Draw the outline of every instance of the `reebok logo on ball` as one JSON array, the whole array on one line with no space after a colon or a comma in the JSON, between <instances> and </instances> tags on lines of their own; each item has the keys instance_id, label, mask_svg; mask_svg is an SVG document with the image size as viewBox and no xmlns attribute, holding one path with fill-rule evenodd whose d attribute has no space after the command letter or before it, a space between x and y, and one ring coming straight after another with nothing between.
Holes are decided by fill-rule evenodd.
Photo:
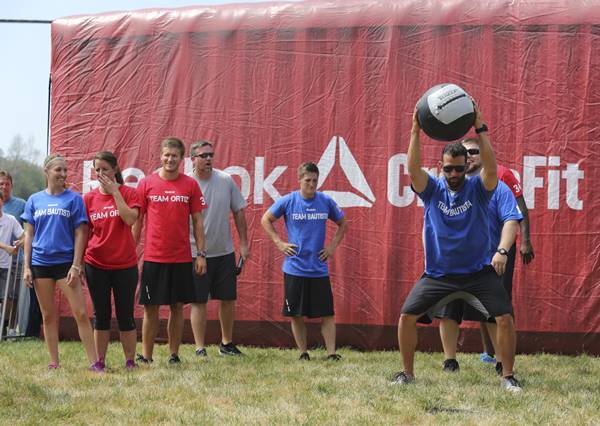
<instances>
[{"instance_id":1,"label":"reebok logo on ball","mask_svg":"<svg viewBox=\"0 0 600 426\"><path fill-rule=\"evenodd\" d=\"M453 141L459 139L465 135L473 125L475 118L475 113L473 103L467 93L461 88L454 84L445 83L430 88L421 98L417 104L417 115L419 123L424 132L430 137L436 140L445 141Z\"/></svg>"}]
</instances>

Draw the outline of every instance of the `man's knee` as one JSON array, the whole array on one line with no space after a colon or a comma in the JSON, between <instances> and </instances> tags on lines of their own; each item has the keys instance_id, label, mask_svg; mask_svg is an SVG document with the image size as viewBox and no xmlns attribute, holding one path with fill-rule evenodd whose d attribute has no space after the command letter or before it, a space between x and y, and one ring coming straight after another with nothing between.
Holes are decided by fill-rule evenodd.
<instances>
[{"instance_id":1,"label":"man's knee","mask_svg":"<svg viewBox=\"0 0 600 426\"><path fill-rule=\"evenodd\" d=\"M228 313L232 313L235 308L235 300L221 300L220 303L220 311Z\"/></svg>"},{"instance_id":2,"label":"man's knee","mask_svg":"<svg viewBox=\"0 0 600 426\"><path fill-rule=\"evenodd\" d=\"M400 317L399 321L399 325L404 326L408 326L415 325L416 327L417 320L419 316L418 315L403 313Z\"/></svg>"},{"instance_id":3,"label":"man's knee","mask_svg":"<svg viewBox=\"0 0 600 426\"><path fill-rule=\"evenodd\" d=\"M172 314L178 314L183 312L183 304L179 303L175 303L177 304L172 304L170 305L170 309Z\"/></svg>"},{"instance_id":4,"label":"man's knee","mask_svg":"<svg viewBox=\"0 0 600 426\"><path fill-rule=\"evenodd\" d=\"M303 316L294 316L290 317L292 323L297 324L303 324L305 323L304 318Z\"/></svg>"},{"instance_id":5,"label":"man's knee","mask_svg":"<svg viewBox=\"0 0 600 426\"><path fill-rule=\"evenodd\" d=\"M514 320L512 315L510 314L506 314L495 317L497 328L500 329L507 330L514 329Z\"/></svg>"},{"instance_id":6,"label":"man's knee","mask_svg":"<svg viewBox=\"0 0 600 426\"><path fill-rule=\"evenodd\" d=\"M206 307L207 307L206 303L192 303L190 311L191 315L190 320L192 321L196 321L205 320L206 314Z\"/></svg>"},{"instance_id":7,"label":"man's knee","mask_svg":"<svg viewBox=\"0 0 600 426\"><path fill-rule=\"evenodd\" d=\"M453 319L449 318L439 318L441 327L442 325L448 327L455 327L457 328L459 326L457 321Z\"/></svg>"},{"instance_id":8,"label":"man's knee","mask_svg":"<svg viewBox=\"0 0 600 426\"><path fill-rule=\"evenodd\" d=\"M159 305L145 305L144 308L144 315L146 319L153 320L158 320L159 312Z\"/></svg>"}]
</instances>

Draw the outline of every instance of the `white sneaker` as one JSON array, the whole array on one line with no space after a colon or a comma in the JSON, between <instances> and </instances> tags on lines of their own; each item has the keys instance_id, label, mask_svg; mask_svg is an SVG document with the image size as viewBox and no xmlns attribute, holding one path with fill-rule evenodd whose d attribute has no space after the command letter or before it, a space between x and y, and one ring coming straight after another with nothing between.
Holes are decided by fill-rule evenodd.
<instances>
[{"instance_id":1,"label":"white sneaker","mask_svg":"<svg viewBox=\"0 0 600 426\"><path fill-rule=\"evenodd\" d=\"M522 391L522 387L518 381L515 377L511 375L512 376L504 377L502 378L501 385L504 389L513 393L519 393Z\"/></svg>"},{"instance_id":2,"label":"white sneaker","mask_svg":"<svg viewBox=\"0 0 600 426\"><path fill-rule=\"evenodd\" d=\"M393 377L391 383L393 385L404 385L411 384L415 382L415 380L414 376L409 375L403 371L396 373Z\"/></svg>"}]
</instances>

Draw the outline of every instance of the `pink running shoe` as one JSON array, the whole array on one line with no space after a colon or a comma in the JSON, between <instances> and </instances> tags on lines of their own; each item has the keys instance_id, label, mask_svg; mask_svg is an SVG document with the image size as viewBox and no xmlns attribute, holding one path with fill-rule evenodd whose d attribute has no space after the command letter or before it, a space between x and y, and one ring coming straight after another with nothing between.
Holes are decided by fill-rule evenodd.
<instances>
[{"instance_id":1,"label":"pink running shoe","mask_svg":"<svg viewBox=\"0 0 600 426\"><path fill-rule=\"evenodd\" d=\"M53 363L49 363L47 368L49 369L47 370L55 370L60 368L58 364Z\"/></svg>"},{"instance_id":2,"label":"pink running shoe","mask_svg":"<svg viewBox=\"0 0 600 426\"><path fill-rule=\"evenodd\" d=\"M88 370L92 372L103 373L105 372L105 366L103 362L99 360L100 361L97 361L88 367Z\"/></svg>"},{"instance_id":3,"label":"pink running shoe","mask_svg":"<svg viewBox=\"0 0 600 426\"><path fill-rule=\"evenodd\" d=\"M125 368L128 370L132 370L138 367L138 366L134 360L132 359L128 359L125 364Z\"/></svg>"}]
</instances>

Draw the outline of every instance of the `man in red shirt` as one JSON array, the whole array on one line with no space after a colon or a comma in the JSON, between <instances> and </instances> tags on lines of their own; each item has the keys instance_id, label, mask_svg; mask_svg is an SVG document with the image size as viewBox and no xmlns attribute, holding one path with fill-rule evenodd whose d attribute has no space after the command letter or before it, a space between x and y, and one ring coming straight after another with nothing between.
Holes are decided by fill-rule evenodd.
<instances>
[{"instance_id":1,"label":"man in red shirt","mask_svg":"<svg viewBox=\"0 0 600 426\"><path fill-rule=\"evenodd\" d=\"M170 351L169 364L177 364L181 362L178 353L183 331L183 304L190 301L193 293L192 268L199 275L205 274L206 270L204 231L201 212L206 206L203 195L195 180L179 172L179 168L185 154L185 146L179 139L170 137L161 142L161 160L162 166L157 173L150 174L139 182L138 191L142 204L139 218L133 229L134 236L137 242L145 217L144 252L139 303L144 305L144 316L142 330L142 354L137 357L138 362L152 363L153 347L159 324L159 306L170 305L170 314L168 324L168 340ZM193 265L189 241L189 219L191 215L194 235L198 252L195 263Z\"/></svg>"}]
</instances>

